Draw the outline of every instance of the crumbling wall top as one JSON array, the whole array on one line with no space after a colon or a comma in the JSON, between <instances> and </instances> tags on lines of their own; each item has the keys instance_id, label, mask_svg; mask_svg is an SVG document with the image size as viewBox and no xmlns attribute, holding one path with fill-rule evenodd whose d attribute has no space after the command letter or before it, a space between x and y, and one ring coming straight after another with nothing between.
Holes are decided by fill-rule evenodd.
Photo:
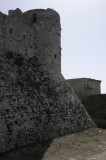
<instances>
[{"instance_id":1,"label":"crumbling wall top","mask_svg":"<svg viewBox=\"0 0 106 160\"><path fill-rule=\"evenodd\" d=\"M13 16L13 17L22 15L22 11L18 8L15 10L9 10L8 13L9 16Z\"/></svg>"}]
</instances>

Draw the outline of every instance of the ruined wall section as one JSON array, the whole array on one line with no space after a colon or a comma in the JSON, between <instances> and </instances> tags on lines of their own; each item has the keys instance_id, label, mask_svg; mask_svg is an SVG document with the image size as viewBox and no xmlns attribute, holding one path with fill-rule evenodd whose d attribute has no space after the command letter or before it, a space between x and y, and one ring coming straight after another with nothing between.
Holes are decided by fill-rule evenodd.
<instances>
[{"instance_id":1,"label":"ruined wall section","mask_svg":"<svg viewBox=\"0 0 106 160\"><path fill-rule=\"evenodd\" d=\"M71 79L67 80L67 81L72 87L75 92L81 101L83 100L85 96L93 95L96 94L100 94L101 92L100 85L101 81L99 80L92 79L88 78L80 78L76 79Z\"/></svg>"},{"instance_id":2,"label":"ruined wall section","mask_svg":"<svg viewBox=\"0 0 106 160\"><path fill-rule=\"evenodd\" d=\"M60 75L61 78L61 59L60 30L60 18L58 14L54 11L50 9L44 10L33 10L23 13L19 10L18 9L14 11L9 11L9 15L8 16L1 13L0 18L0 48L9 52L13 52L21 54L26 56L27 57L31 57L36 56L37 61L41 64L42 64L43 69L51 73L55 77L59 75Z\"/></svg>"}]
</instances>

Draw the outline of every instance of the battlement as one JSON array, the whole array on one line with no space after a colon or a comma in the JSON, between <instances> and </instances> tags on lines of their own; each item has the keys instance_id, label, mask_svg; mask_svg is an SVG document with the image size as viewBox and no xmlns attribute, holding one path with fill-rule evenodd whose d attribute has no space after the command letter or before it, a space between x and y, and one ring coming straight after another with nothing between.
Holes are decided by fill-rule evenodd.
<instances>
[{"instance_id":1,"label":"battlement","mask_svg":"<svg viewBox=\"0 0 106 160\"><path fill-rule=\"evenodd\" d=\"M52 73L53 75L57 75L61 74L61 44L60 39L61 35L60 30L60 19L59 14L55 11L51 9L46 9L48 10L42 9L38 9L32 10L22 13L22 11L21 10L17 8L16 10L10 10L7 15L2 14L4 13L0 13L0 49L9 52L17 53L25 56L26 57L32 57L34 56L42 66L44 70L45 70Z\"/></svg>"},{"instance_id":2,"label":"battlement","mask_svg":"<svg viewBox=\"0 0 106 160\"><path fill-rule=\"evenodd\" d=\"M14 17L16 17L22 15L22 11L18 8L15 10L9 10L8 15Z\"/></svg>"}]
</instances>

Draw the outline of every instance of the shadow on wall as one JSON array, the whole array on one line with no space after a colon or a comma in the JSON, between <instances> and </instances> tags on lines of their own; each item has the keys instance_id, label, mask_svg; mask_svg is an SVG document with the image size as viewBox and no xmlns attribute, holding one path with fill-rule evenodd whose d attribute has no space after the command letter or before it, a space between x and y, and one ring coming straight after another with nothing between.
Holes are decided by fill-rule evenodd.
<instances>
[{"instance_id":1,"label":"shadow on wall","mask_svg":"<svg viewBox=\"0 0 106 160\"><path fill-rule=\"evenodd\" d=\"M84 106L94 121L96 123L97 127L104 129L106 129L106 94L97 94L99 95L94 95L86 96L83 100L82 102Z\"/></svg>"},{"instance_id":2,"label":"shadow on wall","mask_svg":"<svg viewBox=\"0 0 106 160\"><path fill-rule=\"evenodd\" d=\"M30 146L26 146L18 148L16 148L6 153L0 155L0 160L41 160L43 157L46 151L49 147L52 142L52 141L52 140L45 143L34 144Z\"/></svg>"}]
</instances>

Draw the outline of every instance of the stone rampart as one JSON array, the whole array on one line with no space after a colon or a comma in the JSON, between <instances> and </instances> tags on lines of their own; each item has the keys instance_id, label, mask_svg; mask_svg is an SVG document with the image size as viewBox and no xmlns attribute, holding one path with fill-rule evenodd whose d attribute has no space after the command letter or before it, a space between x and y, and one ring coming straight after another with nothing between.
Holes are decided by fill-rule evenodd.
<instances>
[{"instance_id":1,"label":"stone rampart","mask_svg":"<svg viewBox=\"0 0 106 160\"><path fill-rule=\"evenodd\" d=\"M60 35L60 26L59 15L54 11L49 9L47 10L34 10L23 13L19 10L14 11L10 11L8 16L1 13L0 18L0 38L0 66L1 70L0 79L0 90L1 88L0 97L1 100L0 105L0 153L5 152L17 147L28 146L32 144L38 144L41 142L47 141L59 136L83 130L95 126L93 121L75 94L73 90L70 86L65 80L61 74L61 69Z\"/></svg>"}]
</instances>

